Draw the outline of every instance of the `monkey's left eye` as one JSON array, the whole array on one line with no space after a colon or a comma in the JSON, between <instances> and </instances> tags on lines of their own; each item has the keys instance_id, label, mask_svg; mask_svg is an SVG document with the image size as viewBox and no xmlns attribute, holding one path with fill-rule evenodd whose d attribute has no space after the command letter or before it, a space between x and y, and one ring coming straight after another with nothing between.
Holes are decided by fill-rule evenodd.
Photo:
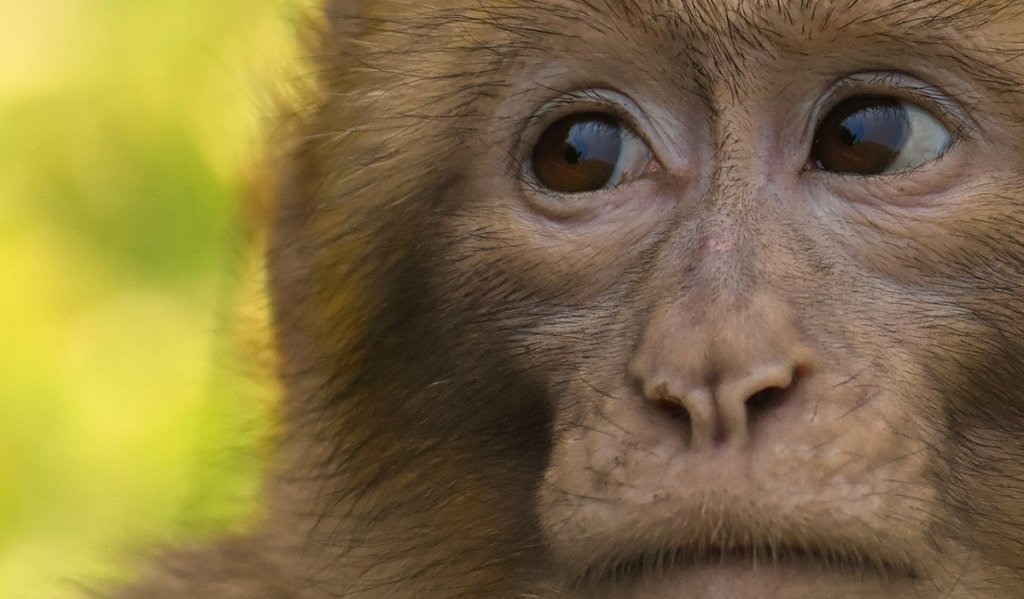
<instances>
[{"instance_id":1,"label":"monkey's left eye","mask_svg":"<svg viewBox=\"0 0 1024 599\"><path fill-rule=\"evenodd\" d=\"M815 133L811 157L813 164L826 171L867 176L915 169L941 156L951 143L952 137L948 129L930 112L919 106L889 96L857 96L840 103L824 119Z\"/></svg>"},{"instance_id":2,"label":"monkey's left eye","mask_svg":"<svg viewBox=\"0 0 1024 599\"><path fill-rule=\"evenodd\" d=\"M532 168L537 180L551 190L562 193L579 193L613 188L643 174L652 159L651 153L644 142L617 118L604 113L583 113L566 117L551 125L541 136L533 151Z\"/></svg>"}]
</instances>

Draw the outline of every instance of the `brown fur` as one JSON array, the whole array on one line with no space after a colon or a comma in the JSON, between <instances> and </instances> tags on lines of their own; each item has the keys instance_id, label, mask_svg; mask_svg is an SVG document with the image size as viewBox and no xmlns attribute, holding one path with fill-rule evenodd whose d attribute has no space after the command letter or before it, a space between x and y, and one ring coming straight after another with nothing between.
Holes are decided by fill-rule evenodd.
<instances>
[{"instance_id":1,"label":"brown fur","mask_svg":"<svg viewBox=\"0 0 1024 599\"><path fill-rule=\"evenodd\" d=\"M285 163L267 254L288 422L262 531L212 548L165 558L155 581L123 597L585 597L729 596L714 563L738 581L737 596L1018 597L1024 595L1024 59L1024 15L1016 2L946 0L730 1L620 0L334 1L318 47L316 106L296 124L294 148ZM610 89L629 98L650 118L657 172L567 219L545 217L542 193L522 183L533 116L540 107L578 89ZM956 144L934 164L880 181L821 177L804 171L815 105L835 80L864 71L900 74L864 86L954 106ZM732 382L744 417L707 438L718 446L697 450L703 384L723 415ZM759 386L741 377L776 363L792 365L793 382ZM755 411L752 398L769 386L782 387L782 400ZM664 401L680 401L690 420L662 412Z\"/></svg>"}]
</instances>

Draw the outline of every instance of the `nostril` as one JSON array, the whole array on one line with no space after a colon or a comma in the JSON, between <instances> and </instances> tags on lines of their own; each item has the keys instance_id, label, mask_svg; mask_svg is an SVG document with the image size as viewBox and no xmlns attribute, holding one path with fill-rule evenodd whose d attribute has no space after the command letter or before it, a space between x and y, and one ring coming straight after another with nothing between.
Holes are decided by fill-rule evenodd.
<instances>
[{"instance_id":1,"label":"nostril","mask_svg":"<svg viewBox=\"0 0 1024 599\"><path fill-rule=\"evenodd\" d=\"M671 386L667 381L645 391L654 409L667 416L686 437L686 442L691 449L699 449L711 445L716 425L714 399L711 390L707 388L690 389L685 392L674 391L682 386Z\"/></svg>"},{"instance_id":2,"label":"nostril","mask_svg":"<svg viewBox=\"0 0 1024 599\"><path fill-rule=\"evenodd\" d=\"M785 401L787 390L781 387L769 387L758 392L750 396L746 401L748 423L751 424L765 414L782 405Z\"/></svg>"},{"instance_id":3,"label":"nostril","mask_svg":"<svg viewBox=\"0 0 1024 599\"><path fill-rule=\"evenodd\" d=\"M689 413L678 401L674 401L666 398L655 399L655 405L664 412L671 418L675 420L689 420Z\"/></svg>"},{"instance_id":4,"label":"nostril","mask_svg":"<svg viewBox=\"0 0 1024 599\"><path fill-rule=\"evenodd\" d=\"M759 421L766 422L772 413L779 410L792 396L794 388L812 370L802 360L788 363L767 363L746 371L740 376L726 377L715 387L696 387L666 378L654 385L645 385L644 393L651 403L651 408L677 424L678 429L689 432L688 446L694 450L729 445L743 446L748 442Z\"/></svg>"},{"instance_id":5,"label":"nostril","mask_svg":"<svg viewBox=\"0 0 1024 599\"><path fill-rule=\"evenodd\" d=\"M722 432L720 442L733 441L742 443L747 441L759 420L763 420L772 412L777 410L791 397L793 388L801 377L806 375L807 369L800 364L777 364L764 365L747 372L742 376L724 381L716 390L716 403Z\"/></svg>"},{"instance_id":6,"label":"nostril","mask_svg":"<svg viewBox=\"0 0 1024 599\"><path fill-rule=\"evenodd\" d=\"M747 415L747 428L751 430L756 422L783 405L791 394L794 388L810 371L809 365L801 363L792 369L789 381L779 381L775 384L770 385L752 394L746 399L745 404Z\"/></svg>"},{"instance_id":7,"label":"nostril","mask_svg":"<svg viewBox=\"0 0 1024 599\"><path fill-rule=\"evenodd\" d=\"M654 407L671 421L674 428L679 431L685 444L693 449L694 446L694 424L690 413L686 406L676 399L667 397L654 400ZM703 444L698 438L698 445Z\"/></svg>"}]
</instances>

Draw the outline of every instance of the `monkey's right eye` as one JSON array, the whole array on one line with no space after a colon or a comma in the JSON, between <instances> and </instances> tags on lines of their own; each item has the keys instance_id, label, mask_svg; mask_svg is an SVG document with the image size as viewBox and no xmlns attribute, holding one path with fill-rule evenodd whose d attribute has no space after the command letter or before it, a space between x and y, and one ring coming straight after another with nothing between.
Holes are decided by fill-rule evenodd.
<instances>
[{"instance_id":1,"label":"monkey's right eye","mask_svg":"<svg viewBox=\"0 0 1024 599\"><path fill-rule=\"evenodd\" d=\"M537 180L551 190L562 193L579 193L613 188L643 174L652 159L651 153L644 142L617 118L604 113L582 113L566 117L554 123L542 135L533 151L532 168Z\"/></svg>"}]
</instances>

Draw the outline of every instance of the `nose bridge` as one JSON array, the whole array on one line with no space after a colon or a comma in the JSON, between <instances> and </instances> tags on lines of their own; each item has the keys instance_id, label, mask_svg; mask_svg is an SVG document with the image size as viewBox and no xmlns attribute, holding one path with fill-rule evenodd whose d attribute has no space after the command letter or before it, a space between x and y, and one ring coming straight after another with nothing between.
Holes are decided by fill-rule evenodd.
<instances>
[{"instance_id":1,"label":"nose bridge","mask_svg":"<svg viewBox=\"0 0 1024 599\"><path fill-rule=\"evenodd\" d=\"M773 195L768 185L757 183L761 178L758 170L750 166L749 149L723 147L698 210L690 214L689 223L680 229L669 251L663 257L662 270L672 271L686 264L686 288L693 290L697 282L707 301L728 301L728 296L745 293L750 287L755 287L768 251L775 251L763 240L771 238L775 220Z\"/></svg>"},{"instance_id":2,"label":"nose bridge","mask_svg":"<svg viewBox=\"0 0 1024 599\"><path fill-rule=\"evenodd\" d=\"M773 283L789 264L785 228L768 178L764 177L749 147L729 142L731 129L742 125L723 122L716 166L700 203L689 208L658 258L652 279L658 299L644 328L642 340L630 365L631 373L641 385L646 398L673 407L671 414L686 414L691 448L698 449L719 445L742 446L748 442L752 428L768 407L791 395L800 377L812 368L812 358L791 303L780 295L779 286Z\"/></svg>"},{"instance_id":3,"label":"nose bridge","mask_svg":"<svg viewBox=\"0 0 1024 599\"><path fill-rule=\"evenodd\" d=\"M714 151L712 172L705 190L698 233L701 244L698 259L702 268L710 272L752 275L751 269L762 250L760 240L765 238L764 229L771 224L776 203L764 158L758 148L762 147L757 121L728 80L722 79L712 84L712 96L716 107L713 125Z\"/></svg>"},{"instance_id":4,"label":"nose bridge","mask_svg":"<svg viewBox=\"0 0 1024 599\"><path fill-rule=\"evenodd\" d=\"M711 304L734 301L730 298L743 294L744 289L754 285L758 276L757 262L759 251L742 217L719 211L702 223L695 236L697 246L695 251L686 256L676 256L669 259L677 265L686 261L692 262L688 275L691 279L684 284L686 289L699 291L699 297L691 297L690 302L705 302Z\"/></svg>"}]
</instances>

